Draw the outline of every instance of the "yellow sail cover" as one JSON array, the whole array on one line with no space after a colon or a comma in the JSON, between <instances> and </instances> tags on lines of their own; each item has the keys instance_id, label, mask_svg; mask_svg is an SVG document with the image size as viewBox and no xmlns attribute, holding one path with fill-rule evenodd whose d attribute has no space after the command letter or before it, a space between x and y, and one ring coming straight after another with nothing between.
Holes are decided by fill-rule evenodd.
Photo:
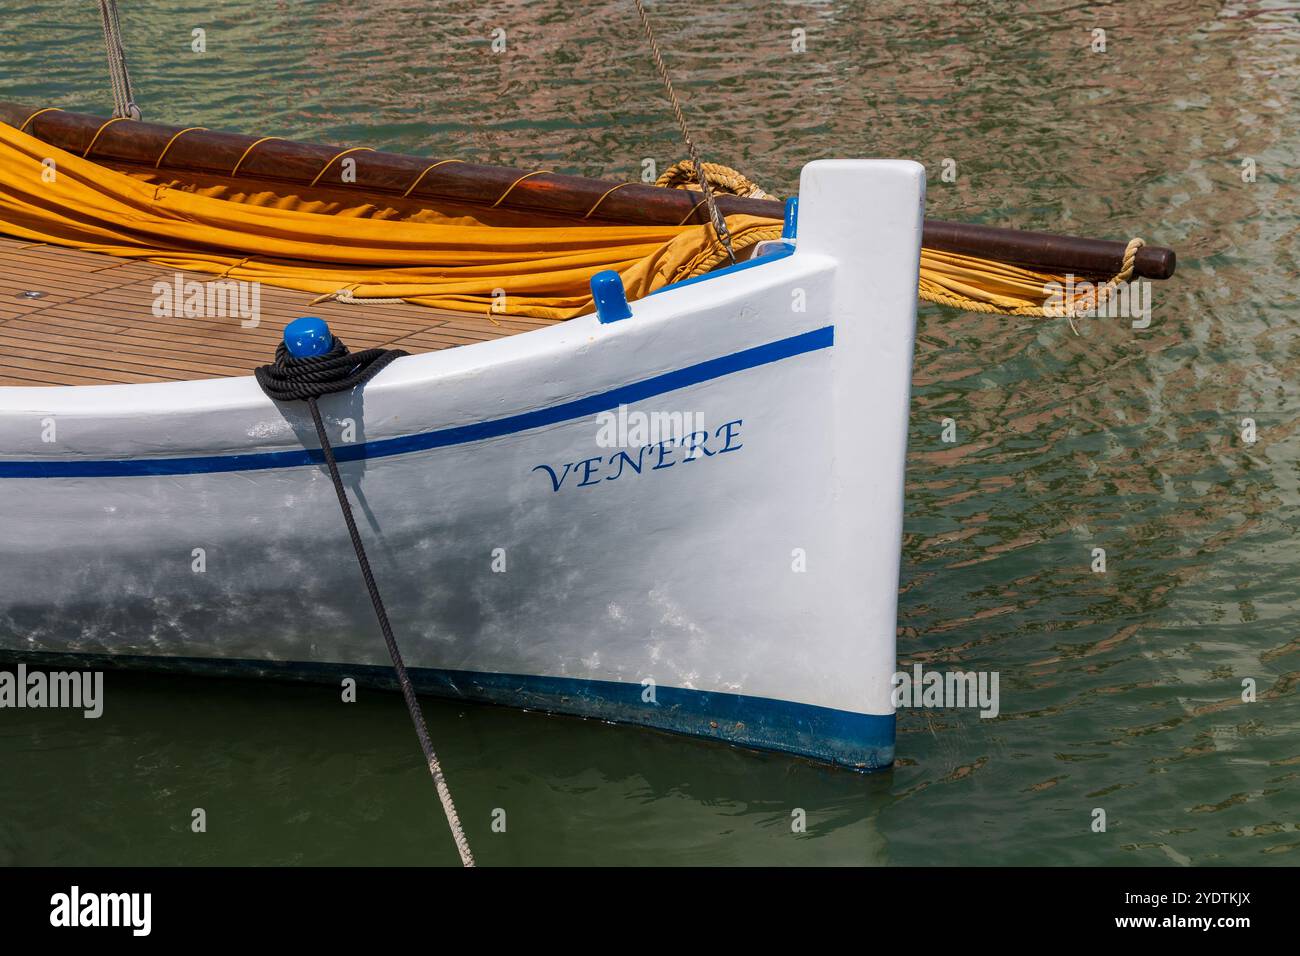
<instances>
[{"instance_id":1,"label":"yellow sail cover","mask_svg":"<svg viewBox=\"0 0 1300 956\"><path fill-rule=\"evenodd\" d=\"M180 181L163 171L122 172L74 155L0 122L0 234L115 256L144 259L168 267L327 295L346 291L354 298L400 298L415 304L471 312L490 311L561 321L593 310L589 278L604 268L618 271L632 300L678 280L706 273L727 258L710 226L555 225L534 227L489 225L471 216L451 216L426 207L402 211L375 205L373 199L318 198L308 190L261 191L233 181ZM1045 283L1060 278L981 259L925 249L922 253L920 297L954 306L1023 315L1041 315ZM779 221L737 214L726 219L738 252L781 233Z\"/></svg>"},{"instance_id":2,"label":"yellow sail cover","mask_svg":"<svg viewBox=\"0 0 1300 956\"><path fill-rule=\"evenodd\" d=\"M291 196L242 193L226 185L179 189L156 177L127 175L67 152L0 123L0 233L121 257L145 259L169 267L324 294L347 290L356 298L394 297L429 306L466 311L488 310L504 289L507 313L560 320L591 311L590 276L603 268L620 272L630 298L638 298L671 282L710 270L726 256L705 226L557 226L530 228L486 226L469 217L447 218L430 209L407 219L373 218L373 204L339 211L334 204ZM738 251L781 234L778 221L736 215L728 220Z\"/></svg>"}]
</instances>

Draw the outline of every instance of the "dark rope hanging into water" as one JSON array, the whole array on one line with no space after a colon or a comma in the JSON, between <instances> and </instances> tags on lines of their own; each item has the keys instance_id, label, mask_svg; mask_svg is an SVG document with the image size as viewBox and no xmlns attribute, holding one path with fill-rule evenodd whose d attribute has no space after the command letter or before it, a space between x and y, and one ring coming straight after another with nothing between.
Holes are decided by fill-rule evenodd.
<instances>
[{"instance_id":1,"label":"dark rope hanging into water","mask_svg":"<svg viewBox=\"0 0 1300 956\"><path fill-rule=\"evenodd\" d=\"M282 341L277 348L275 362L255 369L256 380L263 391L275 401L305 400L311 413L321 448L368 592L421 747L444 810L463 865L473 867L474 860L429 734L361 539L332 448L317 403L318 397L362 386L395 359L407 354L401 350L371 349L352 354L338 338L334 336L330 350L318 356L300 358L292 356Z\"/></svg>"}]
</instances>

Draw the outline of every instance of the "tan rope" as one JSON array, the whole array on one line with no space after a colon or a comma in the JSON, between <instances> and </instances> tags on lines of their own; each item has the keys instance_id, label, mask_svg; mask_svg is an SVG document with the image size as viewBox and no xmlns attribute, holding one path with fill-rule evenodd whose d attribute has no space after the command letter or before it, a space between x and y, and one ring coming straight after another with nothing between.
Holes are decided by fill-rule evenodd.
<instances>
[{"instance_id":1,"label":"tan rope","mask_svg":"<svg viewBox=\"0 0 1300 956\"><path fill-rule=\"evenodd\" d=\"M408 197L424 178L427 173L443 165L450 163L459 163L464 161L457 159L446 159L434 163L425 168L407 190L403 194L403 198Z\"/></svg>"},{"instance_id":2,"label":"tan rope","mask_svg":"<svg viewBox=\"0 0 1300 956\"><path fill-rule=\"evenodd\" d=\"M739 197L771 200L775 198L734 168L722 164L706 162L701 164L704 174L713 188L718 192ZM657 187L684 189L698 184L698 174L692 161L688 159L677 162L658 178L655 183Z\"/></svg>"},{"instance_id":3,"label":"tan rope","mask_svg":"<svg viewBox=\"0 0 1300 956\"><path fill-rule=\"evenodd\" d=\"M237 262L232 263L225 268L217 277L217 281L223 280L233 271L242 267L251 261L255 257L249 256L241 259Z\"/></svg>"},{"instance_id":4,"label":"tan rope","mask_svg":"<svg viewBox=\"0 0 1300 956\"><path fill-rule=\"evenodd\" d=\"M249 145L235 165L230 175L232 177L236 176L240 167L254 148L263 143L278 139L281 137L270 136L258 139Z\"/></svg>"},{"instance_id":5,"label":"tan rope","mask_svg":"<svg viewBox=\"0 0 1300 956\"><path fill-rule=\"evenodd\" d=\"M207 131L206 127L197 126L181 129L171 137L160 154L155 164L155 168L161 168L161 164L173 144L179 137L185 133L193 131Z\"/></svg>"},{"instance_id":6,"label":"tan rope","mask_svg":"<svg viewBox=\"0 0 1300 956\"><path fill-rule=\"evenodd\" d=\"M1020 306L1008 307L967 297L947 290L922 288L918 293L919 299L963 311L1018 316L1031 316L1044 317L1046 313L1043 306Z\"/></svg>"},{"instance_id":7,"label":"tan rope","mask_svg":"<svg viewBox=\"0 0 1300 956\"><path fill-rule=\"evenodd\" d=\"M335 301L345 304L368 304L372 305L385 304L405 304L407 300L399 297L371 297L355 295L355 291L360 287L361 283L354 283L337 291L326 293L316 297L308 305L314 305L328 301Z\"/></svg>"},{"instance_id":8,"label":"tan rope","mask_svg":"<svg viewBox=\"0 0 1300 956\"><path fill-rule=\"evenodd\" d=\"M539 175L553 173L553 170L538 170L525 174L514 181L501 196L497 201L492 204L492 208L499 206L508 196L518 184L531 177Z\"/></svg>"},{"instance_id":9,"label":"tan rope","mask_svg":"<svg viewBox=\"0 0 1300 956\"><path fill-rule=\"evenodd\" d=\"M1100 286L1096 286L1084 293L1071 303L1071 312L1090 311L1109 299L1121 283L1127 282L1131 277L1135 268L1136 253L1146 244L1142 238L1134 237L1128 243L1122 260L1120 272Z\"/></svg>"},{"instance_id":10,"label":"tan rope","mask_svg":"<svg viewBox=\"0 0 1300 956\"><path fill-rule=\"evenodd\" d=\"M698 259L684 274L677 277L676 281L702 275L711 271L729 259L730 254L715 237L709 251ZM751 229L745 236L735 242L740 252L764 241L779 239L783 231L781 223L770 226Z\"/></svg>"},{"instance_id":11,"label":"tan rope","mask_svg":"<svg viewBox=\"0 0 1300 956\"><path fill-rule=\"evenodd\" d=\"M343 150L331 158L322 168L311 182L309 186L315 186L334 162L352 153L360 151L374 151L373 147L363 146L359 146Z\"/></svg>"},{"instance_id":12,"label":"tan rope","mask_svg":"<svg viewBox=\"0 0 1300 956\"><path fill-rule=\"evenodd\" d=\"M35 118L47 112L54 111L62 111L61 108L51 107L39 109L32 113L18 128L20 132L24 132L26 128Z\"/></svg>"},{"instance_id":13,"label":"tan rope","mask_svg":"<svg viewBox=\"0 0 1300 956\"><path fill-rule=\"evenodd\" d=\"M693 219L700 208L702 206L706 204L706 200L702 199L699 202L695 203L689 213L677 224L680 226L685 225Z\"/></svg>"},{"instance_id":14,"label":"tan rope","mask_svg":"<svg viewBox=\"0 0 1300 956\"><path fill-rule=\"evenodd\" d=\"M106 128L118 122L130 119L130 117L118 116L108 120L100 126L94 135L83 153L83 158L87 158L103 132Z\"/></svg>"},{"instance_id":15,"label":"tan rope","mask_svg":"<svg viewBox=\"0 0 1300 956\"><path fill-rule=\"evenodd\" d=\"M589 219L608 196L617 190L634 184L635 183L625 182L616 185L605 191L592 206L583 217L584 220Z\"/></svg>"}]
</instances>

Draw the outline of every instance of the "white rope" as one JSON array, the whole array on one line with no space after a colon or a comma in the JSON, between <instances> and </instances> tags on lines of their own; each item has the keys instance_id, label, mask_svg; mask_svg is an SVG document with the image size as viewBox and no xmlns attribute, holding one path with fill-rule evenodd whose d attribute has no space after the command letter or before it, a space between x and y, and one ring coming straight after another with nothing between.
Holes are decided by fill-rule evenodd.
<instances>
[{"instance_id":1,"label":"white rope","mask_svg":"<svg viewBox=\"0 0 1300 956\"><path fill-rule=\"evenodd\" d=\"M428 754L428 768L432 777L463 867L470 868L477 866L463 828L454 805L451 793L437 758L430 747Z\"/></svg>"},{"instance_id":2,"label":"white rope","mask_svg":"<svg viewBox=\"0 0 1300 956\"><path fill-rule=\"evenodd\" d=\"M141 111L134 101L125 55L116 0L99 0L108 64L109 75L114 101L114 116L136 120L141 119Z\"/></svg>"},{"instance_id":3,"label":"white rope","mask_svg":"<svg viewBox=\"0 0 1300 956\"><path fill-rule=\"evenodd\" d=\"M344 289L316 301L335 301L345 304L405 304L407 300L402 298L366 297L355 297L350 289Z\"/></svg>"}]
</instances>

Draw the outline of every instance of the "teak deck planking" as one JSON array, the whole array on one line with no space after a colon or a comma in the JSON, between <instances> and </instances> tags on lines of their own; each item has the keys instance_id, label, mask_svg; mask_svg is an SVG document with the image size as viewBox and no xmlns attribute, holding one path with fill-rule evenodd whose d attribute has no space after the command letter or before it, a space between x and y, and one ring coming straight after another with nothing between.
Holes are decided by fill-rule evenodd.
<instances>
[{"instance_id":1,"label":"teak deck planking","mask_svg":"<svg viewBox=\"0 0 1300 956\"><path fill-rule=\"evenodd\" d=\"M271 361L285 324L304 314L320 315L350 348L395 347L416 354L488 340L548 325L544 320L447 311L406 304L349 304L325 302L312 305L313 294L261 285L259 324L254 328L242 328L239 317L217 318L158 317L153 314L155 282L175 283L176 270L141 260L126 259L0 236L0 386L91 385L174 381L250 375L255 367ZM182 272L183 281L212 282L212 275ZM45 293L39 300L21 297L28 290Z\"/></svg>"}]
</instances>

